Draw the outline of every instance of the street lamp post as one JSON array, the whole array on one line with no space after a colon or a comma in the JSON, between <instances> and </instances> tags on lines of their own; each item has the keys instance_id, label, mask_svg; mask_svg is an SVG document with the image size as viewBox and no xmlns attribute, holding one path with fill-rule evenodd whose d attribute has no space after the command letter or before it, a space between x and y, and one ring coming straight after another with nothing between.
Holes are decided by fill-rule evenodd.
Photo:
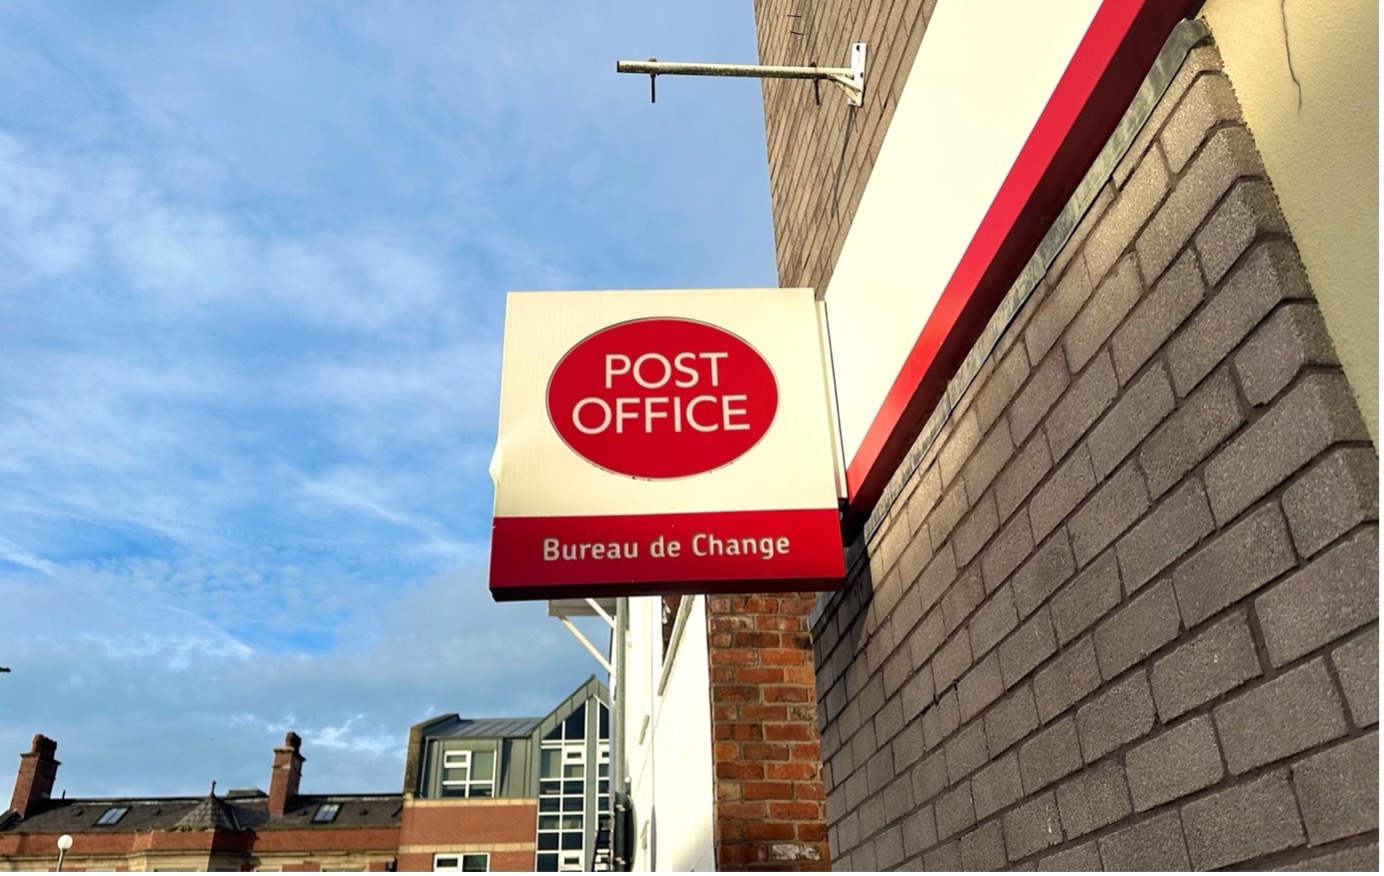
<instances>
[{"instance_id":1,"label":"street lamp post","mask_svg":"<svg viewBox=\"0 0 1384 876\"><path fill-rule=\"evenodd\" d=\"M61 872L65 855L67 851L71 849L73 844L73 839L71 835L63 834L58 838L56 842L59 853L56 869L56 872Z\"/></svg>"}]
</instances>

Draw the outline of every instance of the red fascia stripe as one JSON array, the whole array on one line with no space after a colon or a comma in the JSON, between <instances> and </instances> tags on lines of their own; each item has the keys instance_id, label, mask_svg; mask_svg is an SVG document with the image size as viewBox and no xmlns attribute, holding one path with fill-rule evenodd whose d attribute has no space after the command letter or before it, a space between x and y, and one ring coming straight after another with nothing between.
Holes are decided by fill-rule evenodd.
<instances>
[{"instance_id":1,"label":"red fascia stripe","mask_svg":"<svg viewBox=\"0 0 1384 876\"><path fill-rule=\"evenodd\" d=\"M770 510L694 512L607 516L493 517L488 585L495 600L535 599L721 592L793 592L840 589L844 581L845 568L836 507Z\"/></svg>"},{"instance_id":2,"label":"red fascia stripe","mask_svg":"<svg viewBox=\"0 0 1384 876\"><path fill-rule=\"evenodd\" d=\"M1104 0L903 365L847 469L848 522L857 525L869 514L958 366L1116 127L1173 27L1192 7L1190 0Z\"/></svg>"}]
</instances>

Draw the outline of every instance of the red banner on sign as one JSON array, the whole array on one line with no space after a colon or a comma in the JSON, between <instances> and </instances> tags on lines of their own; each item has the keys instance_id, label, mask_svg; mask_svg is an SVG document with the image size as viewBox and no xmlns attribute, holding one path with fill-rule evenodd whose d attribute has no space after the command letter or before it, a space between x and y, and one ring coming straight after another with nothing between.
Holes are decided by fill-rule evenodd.
<instances>
[{"instance_id":1,"label":"red banner on sign","mask_svg":"<svg viewBox=\"0 0 1384 876\"><path fill-rule=\"evenodd\" d=\"M599 596L677 593L801 591L840 588L845 572L837 512L833 509L779 510L584 517L495 517L492 528L490 586L496 600L565 598L572 595Z\"/></svg>"}]
</instances>

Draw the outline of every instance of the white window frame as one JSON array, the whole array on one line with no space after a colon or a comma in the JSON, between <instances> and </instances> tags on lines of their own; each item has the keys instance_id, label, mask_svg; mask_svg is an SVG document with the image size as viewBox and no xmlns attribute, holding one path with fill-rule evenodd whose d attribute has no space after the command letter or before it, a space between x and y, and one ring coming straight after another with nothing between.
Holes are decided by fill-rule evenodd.
<instances>
[{"instance_id":1,"label":"white window frame","mask_svg":"<svg viewBox=\"0 0 1384 876\"><path fill-rule=\"evenodd\" d=\"M456 749L454 750L444 750L441 768L440 789L462 788L461 796L467 797L480 796L472 793L473 788L485 787L490 790L489 797L495 797L495 775L498 771L498 752L494 753L492 764L491 777L487 779L473 779L472 749ZM464 770L465 779L445 779L448 770Z\"/></svg>"},{"instance_id":2,"label":"white window frame","mask_svg":"<svg viewBox=\"0 0 1384 876\"><path fill-rule=\"evenodd\" d=\"M450 871L465 872L465 858L483 858L485 865L482 870L472 870L468 872L489 872L489 852L471 852L469 853L444 853L434 854L433 871Z\"/></svg>"}]
</instances>

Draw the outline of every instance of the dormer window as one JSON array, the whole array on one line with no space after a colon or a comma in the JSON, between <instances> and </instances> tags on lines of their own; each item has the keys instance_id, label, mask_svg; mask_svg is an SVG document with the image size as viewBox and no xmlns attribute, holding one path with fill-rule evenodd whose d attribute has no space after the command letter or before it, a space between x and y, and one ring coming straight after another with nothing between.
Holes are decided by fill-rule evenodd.
<instances>
[{"instance_id":1,"label":"dormer window","mask_svg":"<svg viewBox=\"0 0 1384 876\"><path fill-rule=\"evenodd\" d=\"M121 806L113 806L106 809L94 824L97 826L107 826L117 824L129 810L129 807Z\"/></svg>"},{"instance_id":2,"label":"dormer window","mask_svg":"<svg viewBox=\"0 0 1384 876\"><path fill-rule=\"evenodd\" d=\"M336 803L323 803L318 807L311 820L312 823L332 823L336 818L340 809L340 804Z\"/></svg>"},{"instance_id":3,"label":"dormer window","mask_svg":"<svg viewBox=\"0 0 1384 876\"><path fill-rule=\"evenodd\" d=\"M494 795L495 769L495 751L452 750L444 752L442 768L442 796L490 797Z\"/></svg>"}]
</instances>

